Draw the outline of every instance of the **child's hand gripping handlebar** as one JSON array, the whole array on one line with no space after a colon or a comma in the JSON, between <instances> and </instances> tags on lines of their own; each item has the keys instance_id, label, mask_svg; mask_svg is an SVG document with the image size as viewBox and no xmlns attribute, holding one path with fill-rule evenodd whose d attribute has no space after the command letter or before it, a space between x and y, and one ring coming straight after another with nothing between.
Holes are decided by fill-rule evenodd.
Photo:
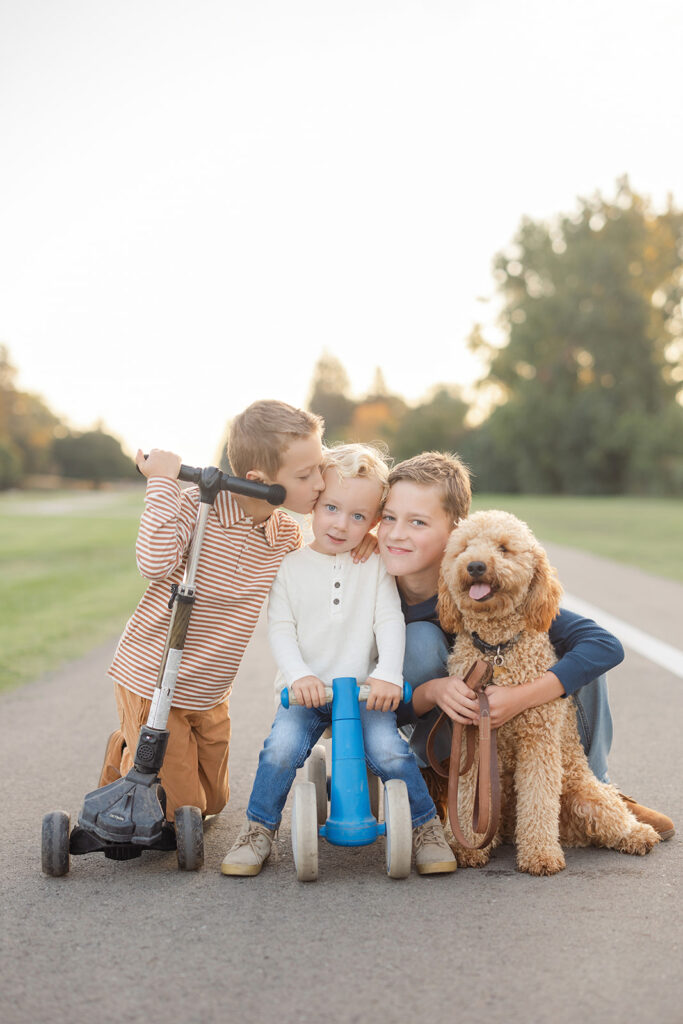
<instances>
[{"instance_id":1,"label":"child's hand gripping handlebar","mask_svg":"<svg viewBox=\"0 0 683 1024\"><path fill-rule=\"evenodd\" d=\"M201 500L212 502L219 490L226 490L246 496L265 501L274 506L281 506L286 498L286 490L281 484L265 484L261 482L232 476L222 472L215 467L198 468L181 464L178 473L178 479L187 482L198 484L201 491L213 496ZM149 458L145 453L144 458Z\"/></svg>"},{"instance_id":2,"label":"child's hand gripping handlebar","mask_svg":"<svg viewBox=\"0 0 683 1024\"><path fill-rule=\"evenodd\" d=\"M280 694L280 702L285 709L300 703L292 688L284 687ZM361 684L358 688L358 701L367 701L370 694L371 687L366 684ZM404 681L403 688L403 692L401 700L405 703L409 703L412 699L412 687L410 683ZM333 699L333 688L325 686L325 695L327 703L332 703Z\"/></svg>"}]
</instances>

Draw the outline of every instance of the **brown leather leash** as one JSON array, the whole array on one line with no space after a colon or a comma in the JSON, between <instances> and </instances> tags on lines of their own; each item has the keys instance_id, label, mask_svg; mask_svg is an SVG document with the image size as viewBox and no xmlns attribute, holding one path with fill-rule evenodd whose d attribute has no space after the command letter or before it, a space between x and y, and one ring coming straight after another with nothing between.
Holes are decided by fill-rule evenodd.
<instances>
[{"instance_id":1,"label":"brown leather leash","mask_svg":"<svg viewBox=\"0 0 683 1024\"><path fill-rule=\"evenodd\" d=\"M496 729L491 728L489 701L483 690L492 680L493 670L491 665L477 658L463 679L476 694L479 704L479 754L477 770L477 785L472 827L476 834L484 833L484 838L477 844L470 843L463 834L458 815L458 798L459 778L470 770L474 762L475 750L474 725L466 726L451 720L443 711L432 728L427 741L426 751L429 764L438 775L448 779L448 806L450 825L456 839L464 848L472 850L482 849L492 841L498 829L500 817L500 785L497 754ZM435 758L434 747L438 730L446 722L452 722L452 737L448 771L444 770ZM463 731L465 728L466 754L464 767L460 768Z\"/></svg>"}]
</instances>

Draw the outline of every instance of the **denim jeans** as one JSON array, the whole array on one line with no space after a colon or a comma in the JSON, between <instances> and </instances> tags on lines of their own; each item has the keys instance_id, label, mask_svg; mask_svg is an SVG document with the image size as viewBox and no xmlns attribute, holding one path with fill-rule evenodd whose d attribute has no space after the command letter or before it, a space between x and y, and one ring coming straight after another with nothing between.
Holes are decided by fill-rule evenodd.
<instances>
[{"instance_id":1,"label":"denim jeans","mask_svg":"<svg viewBox=\"0 0 683 1024\"><path fill-rule=\"evenodd\" d=\"M315 744L332 720L332 710L330 705L310 709L297 705L287 708L279 707L273 725L260 754L258 767L247 809L247 818L273 830L278 827L285 802L298 768L302 766ZM398 732L395 712L368 711L365 704L361 703L360 710L367 765L384 782L391 778L402 779L407 785L413 828L435 818L436 810L416 761L408 745Z\"/></svg>"},{"instance_id":2,"label":"denim jeans","mask_svg":"<svg viewBox=\"0 0 683 1024\"><path fill-rule=\"evenodd\" d=\"M579 734L592 771L600 781L609 782L607 762L612 740L612 720L609 706L606 675L601 675L574 694ZM448 643L441 629L431 622L407 623L404 677L414 688L433 678L441 678L447 676ZM397 712L400 727L421 765L426 765L426 744L429 733L441 710L437 708L418 718L402 705ZM450 755L450 729L442 728L436 739L435 755L439 761Z\"/></svg>"}]
</instances>

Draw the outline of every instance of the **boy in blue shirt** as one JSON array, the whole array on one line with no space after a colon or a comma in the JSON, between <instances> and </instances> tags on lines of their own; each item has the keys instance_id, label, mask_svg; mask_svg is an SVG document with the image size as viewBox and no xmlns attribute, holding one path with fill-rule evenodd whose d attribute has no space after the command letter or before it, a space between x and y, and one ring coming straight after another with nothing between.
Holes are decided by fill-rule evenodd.
<instances>
[{"instance_id":1,"label":"boy in blue shirt","mask_svg":"<svg viewBox=\"0 0 683 1024\"><path fill-rule=\"evenodd\" d=\"M475 719L479 710L475 695L460 678L447 675L446 663L453 639L440 628L436 607L439 569L446 543L455 523L470 512L471 492L468 470L456 456L430 451L396 465L389 476L390 491L384 506L378 533L380 553L389 572L396 577L407 627L404 676L414 687L412 717L407 708L398 718L419 761L426 766L426 743L429 731L443 709L451 719L467 724ZM562 608L548 631L559 661L533 682L515 687L487 687L492 728L497 728L523 710L571 694L576 702L579 733L595 777L607 783L607 758L611 744L612 728L605 673L623 660L624 652L618 639L591 621ZM672 820L622 795L633 815L655 828L664 840L675 834ZM445 818L445 783L429 767L422 769L441 817ZM440 761L450 754L450 737L444 733L437 738L435 753Z\"/></svg>"}]
</instances>

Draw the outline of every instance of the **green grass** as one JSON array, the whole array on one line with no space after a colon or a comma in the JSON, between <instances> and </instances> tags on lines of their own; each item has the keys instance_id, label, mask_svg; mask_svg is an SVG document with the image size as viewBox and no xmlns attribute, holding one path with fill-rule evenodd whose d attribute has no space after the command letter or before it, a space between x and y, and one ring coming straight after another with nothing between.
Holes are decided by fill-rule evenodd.
<instances>
[{"instance_id":1,"label":"green grass","mask_svg":"<svg viewBox=\"0 0 683 1024\"><path fill-rule=\"evenodd\" d=\"M651 574L683 582L683 499L669 499L618 497L573 497L478 494L473 501L473 509L499 508L512 512L527 522L539 539L581 549L612 560L637 567Z\"/></svg>"},{"instance_id":2,"label":"green grass","mask_svg":"<svg viewBox=\"0 0 683 1024\"><path fill-rule=\"evenodd\" d=\"M0 691L41 676L119 633L146 586L135 567L134 546L143 499L142 487L122 491L26 493L0 494ZM542 540L579 548L683 583L683 501L627 498L573 498L477 494L473 508L504 508L524 518Z\"/></svg>"},{"instance_id":3,"label":"green grass","mask_svg":"<svg viewBox=\"0 0 683 1024\"><path fill-rule=\"evenodd\" d=\"M53 492L41 495L16 493L0 496L0 688L7 689L37 677L90 650L121 630L145 587L135 565L134 548L143 497L142 488L121 492Z\"/></svg>"}]
</instances>

